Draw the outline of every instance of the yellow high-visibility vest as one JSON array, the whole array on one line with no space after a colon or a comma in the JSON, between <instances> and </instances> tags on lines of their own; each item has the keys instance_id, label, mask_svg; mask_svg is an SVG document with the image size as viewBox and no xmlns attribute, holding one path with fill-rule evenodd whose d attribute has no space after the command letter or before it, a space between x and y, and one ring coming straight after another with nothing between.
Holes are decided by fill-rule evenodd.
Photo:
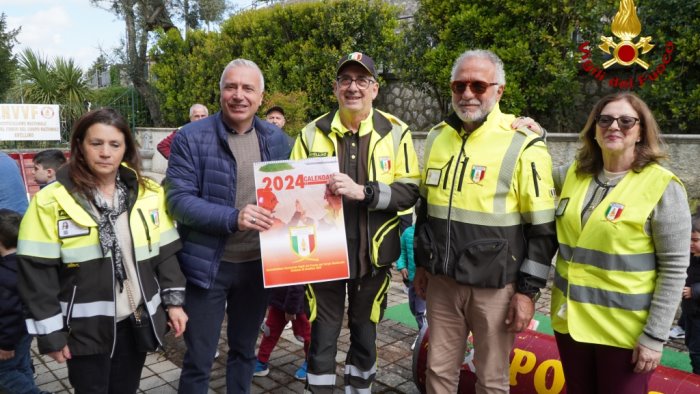
<instances>
[{"instance_id":1,"label":"yellow high-visibility vest","mask_svg":"<svg viewBox=\"0 0 700 394\"><path fill-rule=\"evenodd\" d=\"M672 179L681 183L671 172L656 164L646 165L639 174L631 170L593 210L585 225L581 227L581 218L586 194L593 177L589 175L577 177L575 162L568 171L556 213L557 235L560 247L557 260L551 304L552 325L554 330L561 333L569 333L575 341L627 348L633 348L646 323L657 278L655 250L652 237L645 232L645 224Z\"/></svg>"}]
</instances>

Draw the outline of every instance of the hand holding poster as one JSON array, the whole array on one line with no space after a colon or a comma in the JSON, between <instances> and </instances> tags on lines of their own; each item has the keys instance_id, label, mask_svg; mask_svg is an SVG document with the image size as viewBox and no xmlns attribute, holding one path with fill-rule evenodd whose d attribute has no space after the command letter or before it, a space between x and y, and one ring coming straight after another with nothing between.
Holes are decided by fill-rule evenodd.
<instances>
[{"instance_id":1,"label":"hand holding poster","mask_svg":"<svg viewBox=\"0 0 700 394\"><path fill-rule=\"evenodd\" d=\"M338 172L337 157L288 161L262 162L254 164L257 205L270 210L274 215L274 225L268 230L260 233L261 250L265 288L344 279L349 277L348 258L341 197L331 193L326 186L331 174Z\"/></svg>"}]
</instances>

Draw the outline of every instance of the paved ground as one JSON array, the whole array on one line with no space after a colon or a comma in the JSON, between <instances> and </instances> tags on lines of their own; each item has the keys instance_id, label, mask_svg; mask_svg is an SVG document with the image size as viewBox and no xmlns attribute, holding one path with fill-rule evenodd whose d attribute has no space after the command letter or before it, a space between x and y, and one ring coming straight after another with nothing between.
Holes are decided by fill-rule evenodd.
<instances>
[{"instance_id":1,"label":"paved ground","mask_svg":"<svg viewBox=\"0 0 700 394\"><path fill-rule=\"evenodd\" d=\"M379 357L377 378L372 391L376 393L419 393L412 381L412 354L410 347L417 334L416 330L391 320L384 319L380 324L378 330L378 353ZM304 385L293 378L293 374L303 361L303 347L293 336L291 330L285 330L270 359L270 374L265 377L254 377L252 393L301 393ZM183 340L167 337L168 348L167 352L148 355L143 373L139 393L166 394L176 393L184 349ZM67 370L65 364L59 364L46 356L38 355L34 346L34 350L37 377L36 381L40 388L57 394L72 393L67 377ZM225 369L226 351L224 340L221 338L219 346L220 356L215 360L210 381L210 393L225 393ZM336 370L338 393L342 393L342 366L349 344L349 330L344 328L339 339L339 350L336 359L339 363ZM399 275L395 274L389 293L389 307L404 303L408 300ZM550 295L547 290L539 300L536 308L539 313L548 314ZM670 346L684 350L682 340L672 342ZM223 328L222 337L226 336Z\"/></svg>"}]
</instances>

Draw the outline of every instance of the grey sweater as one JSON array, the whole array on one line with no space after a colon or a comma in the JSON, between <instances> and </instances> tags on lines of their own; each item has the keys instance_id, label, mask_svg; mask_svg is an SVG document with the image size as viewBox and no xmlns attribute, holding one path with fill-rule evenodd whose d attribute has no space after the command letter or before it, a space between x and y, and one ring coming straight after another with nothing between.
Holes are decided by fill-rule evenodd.
<instances>
[{"instance_id":1,"label":"grey sweater","mask_svg":"<svg viewBox=\"0 0 700 394\"><path fill-rule=\"evenodd\" d=\"M684 187L676 181L671 181L668 185L661 198L646 223L645 230L653 239L657 264L657 275L656 284L646 324L641 335L638 339L638 343L652 350L661 351L666 340L682 295L682 289L685 282L686 272L689 262L691 223L691 217ZM570 164L553 169L553 177L556 189L560 191L565 179ZM589 201L596 188L596 182L591 182L584 201ZM612 189L619 181L610 184Z\"/></svg>"}]
</instances>

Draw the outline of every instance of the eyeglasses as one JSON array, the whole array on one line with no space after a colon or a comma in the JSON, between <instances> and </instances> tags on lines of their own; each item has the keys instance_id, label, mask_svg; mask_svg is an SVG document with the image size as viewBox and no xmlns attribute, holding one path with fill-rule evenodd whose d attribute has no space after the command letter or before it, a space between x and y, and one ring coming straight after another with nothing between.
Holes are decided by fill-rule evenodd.
<instances>
[{"instance_id":1,"label":"eyeglasses","mask_svg":"<svg viewBox=\"0 0 700 394\"><path fill-rule=\"evenodd\" d=\"M342 88L348 88L354 81L359 89L364 90L368 88L371 84L376 82L374 80L368 77L363 77L353 78L349 76L340 76L335 79Z\"/></svg>"},{"instance_id":2,"label":"eyeglasses","mask_svg":"<svg viewBox=\"0 0 700 394\"><path fill-rule=\"evenodd\" d=\"M624 131L631 129L640 119L635 117L627 116L614 117L609 115L598 115L596 118L597 125L602 128L608 128L612 126L613 122L617 121L619 128Z\"/></svg>"},{"instance_id":3,"label":"eyeglasses","mask_svg":"<svg viewBox=\"0 0 700 394\"><path fill-rule=\"evenodd\" d=\"M499 85L497 82L491 83L486 82L482 81L461 81L457 80L451 82L451 89L454 93L459 95L463 94L466 90L468 86L472 93L477 94L481 94L485 93L487 89L491 86Z\"/></svg>"}]
</instances>

